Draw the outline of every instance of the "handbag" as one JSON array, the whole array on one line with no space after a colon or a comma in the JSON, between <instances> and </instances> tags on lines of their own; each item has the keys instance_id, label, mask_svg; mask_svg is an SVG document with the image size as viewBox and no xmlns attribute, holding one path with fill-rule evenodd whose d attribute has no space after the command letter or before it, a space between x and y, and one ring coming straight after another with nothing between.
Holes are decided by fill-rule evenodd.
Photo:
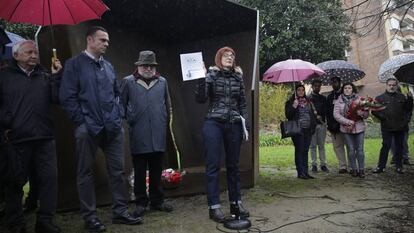
<instances>
[{"instance_id":1,"label":"handbag","mask_svg":"<svg viewBox=\"0 0 414 233\"><path fill-rule=\"evenodd\" d=\"M300 135L301 135L301 129L298 121L294 120L289 120L291 121L282 121L280 124L281 133L281 137L284 138Z\"/></svg>"}]
</instances>

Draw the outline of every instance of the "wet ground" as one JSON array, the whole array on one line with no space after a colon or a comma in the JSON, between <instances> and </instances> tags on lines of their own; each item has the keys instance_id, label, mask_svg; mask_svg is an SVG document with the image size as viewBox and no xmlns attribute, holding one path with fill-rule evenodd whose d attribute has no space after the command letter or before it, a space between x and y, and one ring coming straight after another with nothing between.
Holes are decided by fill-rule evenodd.
<instances>
[{"instance_id":1,"label":"wet ground","mask_svg":"<svg viewBox=\"0 0 414 233\"><path fill-rule=\"evenodd\" d=\"M384 174L373 174L369 169L365 179L351 177L347 175L340 175L333 169L329 174L317 172L315 180L302 180L295 178L295 171L280 172L272 168L261 168L261 175L255 188L243 190L244 206L250 210L252 227L248 232L323 233L327 232L344 233L370 232L375 233L409 233L414 232L414 165L406 167L405 174L399 175L392 169L388 169ZM98 214L108 228L107 232L115 233L128 232L157 232L185 233L236 232L228 230L209 220L205 202L206 198L203 194L198 196L176 198L169 200L175 207L175 211L171 213L149 212L145 215L143 224L136 226L111 225L110 207L98 208ZM62 228L62 232L75 233L84 232L82 219L77 212L58 213L56 221ZM29 232L33 232L34 215L29 217ZM223 210L228 213L228 203L223 201ZM226 193L222 193L222 200L226 200Z\"/></svg>"}]
</instances>

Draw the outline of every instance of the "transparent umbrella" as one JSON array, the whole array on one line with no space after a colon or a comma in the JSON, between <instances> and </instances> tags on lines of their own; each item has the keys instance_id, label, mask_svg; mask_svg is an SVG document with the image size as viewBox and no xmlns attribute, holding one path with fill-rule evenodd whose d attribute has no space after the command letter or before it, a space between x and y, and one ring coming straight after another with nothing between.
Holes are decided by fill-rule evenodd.
<instances>
[{"instance_id":1,"label":"transparent umbrella","mask_svg":"<svg viewBox=\"0 0 414 233\"><path fill-rule=\"evenodd\" d=\"M390 78L395 78L394 73L403 66L414 62L414 54L399 54L401 55L394 56L386 60L380 67L378 75L378 78L380 82L384 83Z\"/></svg>"}]
</instances>

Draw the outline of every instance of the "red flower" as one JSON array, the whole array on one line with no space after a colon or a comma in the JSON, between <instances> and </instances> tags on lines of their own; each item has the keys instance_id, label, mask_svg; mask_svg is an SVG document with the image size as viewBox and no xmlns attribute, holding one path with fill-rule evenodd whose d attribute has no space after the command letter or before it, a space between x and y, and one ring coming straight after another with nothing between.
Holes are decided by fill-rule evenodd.
<instances>
[{"instance_id":1,"label":"red flower","mask_svg":"<svg viewBox=\"0 0 414 233\"><path fill-rule=\"evenodd\" d=\"M176 185L180 184L182 180L183 175L185 175L185 171L181 172L178 170L174 170L170 168L162 171L162 173L161 177L163 182Z\"/></svg>"},{"instance_id":2,"label":"red flower","mask_svg":"<svg viewBox=\"0 0 414 233\"><path fill-rule=\"evenodd\" d=\"M367 96L366 98L362 97L358 99L353 100L350 104L348 110L346 114L346 118L356 122L362 118L358 113L358 111L379 111L384 109L385 107L383 104L377 101L371 97ZM355 126L354 124L353 126L349 127L348 131L351 132Z\"/></svg>"}]
</instances>

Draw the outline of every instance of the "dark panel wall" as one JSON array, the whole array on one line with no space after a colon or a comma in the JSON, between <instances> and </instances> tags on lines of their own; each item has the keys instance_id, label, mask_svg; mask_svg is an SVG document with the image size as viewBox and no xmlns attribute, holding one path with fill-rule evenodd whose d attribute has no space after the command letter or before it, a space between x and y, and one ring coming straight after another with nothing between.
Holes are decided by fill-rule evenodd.
<instances>
[{"instance_id":1,"label":"dark panel wall","mask_svg":"<svg viewBox=\"0 0 414 233\"><path fill-rule=\"evenodd\" d=\"M250 92L253 75L258 75L253 69L255 50L256 27L227 34L219 34L214 37L202 37L190 40L164 40L159 38L170 36L171 32L161 31L154 37L139 30L131 30L130 25L123 27L118 22L114 23L109 14L100 21L93 21L74 26L60 26L54 27L55 41L54 45L58 50L58 55L62 62L85 49L85 33L88 25L102 25L109 31L110 41L110 46L105 57L113 64L119 79L132 73L135 68L134 63L137 59L140 50L152 50L157 54L158 70L168 80L172 97L174 118L173 127L176 141L181 158L182 168L188 172L179 188L167 191L167 195L172 196L204 192L204 161L201 129L207 105L197 104L194 99L194 92L196 81L182 82L179 54L182 53L202 51L206 66L213 65L215 52L221 47L228 45L235 49L238 64L243 68L250 119L249 123L253 129L257 126L257 119L253 119L254 113L253 100L257 98L258 92ZM66 209L77 208L78 204L76 185L75 142L73 136L73 125L59 106L54 108L54 116L56 127L59 177L59 209ZM241 166L241 178L243 187L252 187L254 180L254 164L258 164L258 159L254 155L255 151L254 147L258 136L253 133L257 130L251 130L252 136L250 141L242 145ZM105 158L102 152L98 151L95 172L96 191L98 204L110 204L110 194L108 189ZM51 52L50 31L45 27L39 38L42 63L49 67ZM176 153L171 136L168 141L168 149L165 165L167 167L177 168ZM125 127L126 144L125 142L126 175L129 175L132 167L129 152L127 127ZM223 166L222 173L222 188L225 184L225 170ZM172 8L170 12L177 12ZM238 27L236 21L234 27ZM155 24L148 27L156 27ZM187 28L190 33L191 28Z\"/></svg>"}]
</instances>

